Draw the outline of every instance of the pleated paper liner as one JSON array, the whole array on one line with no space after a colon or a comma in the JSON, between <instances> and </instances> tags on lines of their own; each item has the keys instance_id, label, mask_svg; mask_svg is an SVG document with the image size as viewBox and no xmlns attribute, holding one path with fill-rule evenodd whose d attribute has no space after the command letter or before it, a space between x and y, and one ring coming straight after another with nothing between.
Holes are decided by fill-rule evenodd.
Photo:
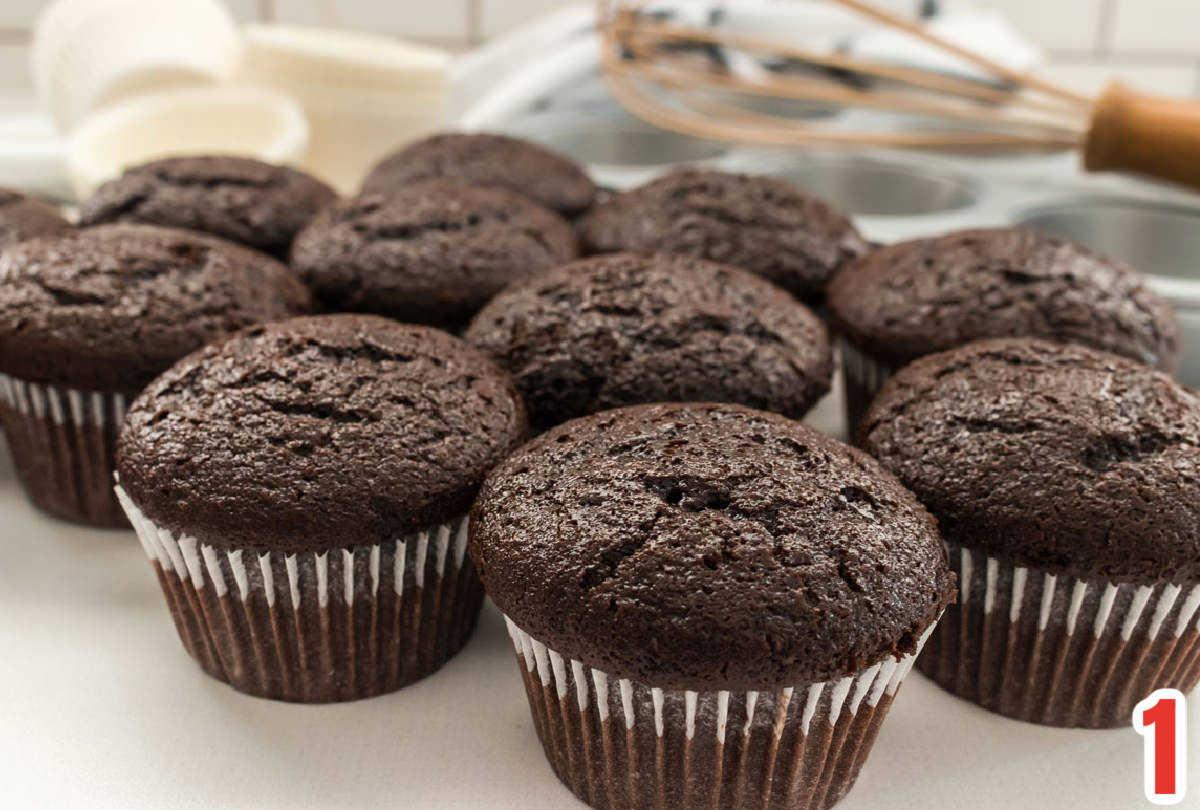
<instances>
[{"instance_id":1,"label":"pleated paper liner","mask_svg":"<svg viewBox=\"0 0 1200 810\"><path fill-rule=\"evenodd\" d=\"M482 600L482 588L466 551L467 521L466 517L387 544L293 554L217 548L185 536L179 537L149 521L119 486L117 492L156 572L184 647L207 673L245 693L273 699L314 703L354 700L394 691L433 672L459 651L473 630Z\"/></svg>"},{"instance_id":2,"label":"pleated paper liner","mask_svg":"<svg viewBox=\"0 0 1200 810\"><path fill-rule=\"evenodd\" d=\"M838 348L841 356L845 389L845 406L847 422L847 429L852 440L857 427L875 396L897 369L889 365L878 362L862 352L844 339L838 341Z\"/></svg>"},{"instance_id":3,"label":"pleated paper liner","mask_svg":"<svg viewBox=\"0 0 1200 810\"><path fill-rule=\"evenodd\" d=\"M959 602L947 609L916 667L947 690L1002 715L1046 725L1101 728L1129 725L1134 706L1157 688L1175 688L1187 694L1200 678L1200 585L1159 584L1154 586L1085 581L1009 564L979 552L950 545L950 559L959 581Z\"/></svg>"},{"instance_id":4,"label":"pleated paper liner","mask_svg":"<svg viewBox=\"0 0 1200 810\"><path fill-rule=\"evenodd\" d=\"M82 391L45 385L0 374L0 415L20 482L29 499L41 510L64 519L96 526L121 527L129 525L112 490L116 440L129 400L125 394Z\"/></svg>"},{"instance_id":5,"label":"pleated paper liner","mask_svg":"<svg viewBox=\"0 0 1200 810\"><path fill-rule=\"evenodd\" d=\"M817 810L833 806L852 787L900 684L912 666L914 656L883 661L855 676L804 686L743 692L665 690L610 676L551 650L506 619L518 658L537 731L554 772L580 799L601 810L680 810L696 808L719 810Z\"/></svg>"}]
</instances>

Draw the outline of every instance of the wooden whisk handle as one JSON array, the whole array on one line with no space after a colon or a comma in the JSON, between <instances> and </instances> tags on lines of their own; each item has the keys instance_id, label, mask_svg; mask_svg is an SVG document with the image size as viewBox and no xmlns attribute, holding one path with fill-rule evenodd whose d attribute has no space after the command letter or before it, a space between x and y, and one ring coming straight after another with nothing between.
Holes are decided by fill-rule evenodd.
<instances>
[{"instance_id":1,"label":"wooden whisk handle","mask_svg":"<svg viewBox=\"0 0 1200 810\"><path fill-rule=\"evenodd\" d=\"M1084 145L1084 165L1090 171L1128 171L1200 189L1200 102L1193 100L1162 99L1137 93L1118 83L1112 83L1095 103Z\"/></svg>"}]
</instances>

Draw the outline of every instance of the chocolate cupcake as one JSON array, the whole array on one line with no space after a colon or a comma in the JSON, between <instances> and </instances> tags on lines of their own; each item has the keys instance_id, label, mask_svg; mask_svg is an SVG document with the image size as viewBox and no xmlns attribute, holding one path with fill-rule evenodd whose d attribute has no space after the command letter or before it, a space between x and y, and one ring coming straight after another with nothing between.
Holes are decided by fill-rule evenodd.
<instances>
[{"instance_id":1,"label":"chocolate cupcake","mask_svg":"<svg viewBox=\"0 0 1200 810\"><path fill-rule=\"evenodd\" d=\"M336 193L324 183L296 169L233 156L173 157L130 168L117 178L101 186L81 207L80 224L84 226L117 222L161 225L205 232L285 259L295 235L324 207L336 200Z\"/></svg>"},{"instance_id":2,"label":"chocolate cupcake","mask_svg":"<svg viewBox=\"0 0 1200 810\"><path fill-rule=\"evenodd\" d=\"M452 330L461 329L481 306L508 282L574 258L577 251L571 227L558 216L519 195L503 189L471 186L455 180L434 180L403 187L389 194L368 193L326 209L296 238L291 264L329 310L373 313L408 322L428 324Z\"/></svg>"},{"instance_id":3,"label":"chocolate cupcake","mask_svg":"<svg viewBox=\"0 0 1200 810\"><path fill-rule=\"evenodd\" d=\"M1060 238L1018 227L964 231L882 247L840 270L828 288L828 302L832 324L841 337L849 423L852 431L875 393L895 370L922 356L986 338L1031 337L1083 345L1119 354L1168 371L1172 369L1178 352L1178 327L1169 304L1152 291L1134 270Z\"/></svg>"},{"instance_id":4,"label":"chocolate cupcake","mask_svg":"<svg viewBox=\"0 0 1200 810\"><path fill-rule=\"evenodd\" d=\"M100 526L127 525L111 489L116 435L129 399L180 357L223 335L252 324L307 312L312 304L308 292L284 266L262 254L200 234L151 226L110 225L21 242L0 251L0 414L20 480L35 506L58 517Z\"/></svg>"},{"instance_id":5,"label":"chocolate cupcake","mask_svg":"<svg viewBox=\"0 0 1200 810\"><path fill-rule=\"evenodd\" d=\"M913 490L937 518L959 580L959 605L950 608L919 661L919 669L947 689L990 710L1026 721L1072 727L1114 727L1127 725L1135 704L1160 687L1190 691L1200 678L1200 399L1161 373L1131 360L1085 348L1027 339L985 341L918 360L888 380L861 426L860 443Z\"/></svg>"},{"instance_id":6,"label":"chocolate cupcake","mask_svg":"<svg viewBox=\"0 0 1200 810\"><path fill-rule=\"evenodd\" d=\"M524 397L534 426L540 430L573 418L619 406L658 401L713 401L738 403L800 418L828 391L833 366L827 332L818 317L783 290L745 271L674 254L629 253L601 256L562 265L509 285L476 316L464 336L508 367Z\"/></svg>"},{"instance_id":7,"label":"chocolate cupcake","mask_svg":"<svg viewBox=\"0 0 1200 810\"><path fill-rule=\"evenodd\" d=\"M55 207L0 186L0 248L21 241L36 237L53 235L69 231L72 226Z\"/></svg>"},{"instance_id":8,"label":"chocolate cupcake","mask_svg":"<svg viewBox=\"0 0 1200 810\"><path fill-rule=\"evenodd\" d=\"M603 253L628 250L658 250L698 257L748 270L767 278L803 300L818 300L827 281L842 264L865 253L868 247L846 216L791 184L775 178L705 170L685 169L668 174L633 190L618 194L596 207L580 224L581 240L586 253Z\"/></svg>"},{"instance_id":9,"label":"chocolate cupcake","mask_svg":"<svg viewBox=\"0 0 1200 810\"><path fill-rule=\"evenodd\" d=\"M910 493L866 455L785 417L727 404L651 404L604 412L560 425L520 449L489 477L472 511L469 547L488 593L506 616L539 736L554 771L579 797L596 808L703 807L809 810L830 807L850 789L913 658L953 594L953 579L933 520Z\"/></svg>"},{"instance_id":10,"label":"chocolate cupcake","mask_svg":"<svg viewBox=\"0 0 1200 810\"><path fill-rule=\"evenodd\" d=\"M158 576L183 644L206 672L248 694L303 703L350 700L393 691L434 671L463 646L473 627L483 594L466 551L466 513L484 476L526 432L525 414L511 382L486 356L448 334L370 316L334 315L300 318L249 329L186 357L151 385L132 405L119 441L119 494Z\"/></svg>"},{"instance_id":11,"label":"chocolate cupcake","mask_svg":"<svg viewBox=\"0 0 1200 810\"><path fill-rule=\"evenodd\" d=\"M584 170L568 158L529 141L502 135L481 133L441 133L415 142L385 158L373 168L364 182L363 191L389 193L413 183L436 178L456 179L472 185L501 187L520 194L567 218L577 217L591 206L596 196L596 188Z\"/></svg>"}]
</instances>

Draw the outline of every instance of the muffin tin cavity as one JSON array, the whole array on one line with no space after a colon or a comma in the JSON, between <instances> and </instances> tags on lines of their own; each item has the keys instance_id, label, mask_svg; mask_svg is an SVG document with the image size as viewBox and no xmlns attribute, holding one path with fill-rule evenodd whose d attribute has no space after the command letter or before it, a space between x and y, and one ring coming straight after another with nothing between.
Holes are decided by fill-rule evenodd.
<instances>
[{"instance_id":1,"label":"muffin tin cavity","mask_svg":"<svg viewBox=\"0 0 1200 810\"><path fill-rule=\"evenodd\" d=\"M547 114L523 119L520 126L514 128L514 134L528 138L587 166L594 180L600 186L620 189L636 185L679 165L709 165L723 162L730 152L730 146L726 143L693 137L657 128L625 114Z\"/></svg>"},{"instance_id":2,"label":"muffin tin cavity","mask_svg":"<svg viewBox=\"0 0 1200 810\"><path fill-rule=\"evenodd\" d=\"M975 204L980 196L977 185L969 179L955 173L916 168L898 163L870 159L830 157L772 172L778 177L790 181L852 215L901 217L940 214L963 210Z\"/></svg>"},{"instance_id":3,"label":"muffin tin cavity","mask_svg":"<svg viewBox=\"0 0 1200 810\"><path fill-rule=\"evenodd\" d=\"M1018 223L1069 238L1095 250L1126 262L1148 276L1151 286L1175 305L1181 328L1181 356L1176 376L1191 388L1200 387L1200 209L1108 197L1071 197L1048 203L1023 212L1017 216Z\"/></svg>"}]
</instances>

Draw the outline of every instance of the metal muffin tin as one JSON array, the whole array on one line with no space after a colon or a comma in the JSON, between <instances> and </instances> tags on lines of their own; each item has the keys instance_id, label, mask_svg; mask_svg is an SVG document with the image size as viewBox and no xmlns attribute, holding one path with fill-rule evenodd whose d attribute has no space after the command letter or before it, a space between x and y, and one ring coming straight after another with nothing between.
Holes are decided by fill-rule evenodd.
<instances>
[{"instance_id":1,"label":"metal muffin tin","mask_svg":"<svg viewBox=\"0 0 1200 810\"><path fill-rule=\"evenodd\" d=\"M1058 233L1127 262L1147 275L1151 285L1176 305L1182 329L1183 354L1177 376L1191 388L1200 388L1200 195L1119 176L1087 176L1080 170L1076 153L980 155L878 150L854 153L759 148L713 142L655 130L611 104L593 102L585 109L553 108L514 120L506 129L544 143L588 164L601 185L617 189L630 187L678 166L699 164L728 170L769 174L787 178L847 211L868 240L888 242L933 235L963 228L1021 224Z\"/></svg>"},{"instance_id":2,"label":"metal muffin tin","mask_svg":"<svg viewBox=\"0 0 1200 810\"><path fill-rule=\"evenodd\" d=\"M1021 224L1060 235L1127 262L1149 276L1150 283L1175 305L1183 336L1182 354L1177 372L1179 378L1193 388L1200 388L1200 210L1178 205L1138 202L1116 197L1073 196L1040 205L1021 214L1017 220Z\"/></svg>"}]
</instances>

